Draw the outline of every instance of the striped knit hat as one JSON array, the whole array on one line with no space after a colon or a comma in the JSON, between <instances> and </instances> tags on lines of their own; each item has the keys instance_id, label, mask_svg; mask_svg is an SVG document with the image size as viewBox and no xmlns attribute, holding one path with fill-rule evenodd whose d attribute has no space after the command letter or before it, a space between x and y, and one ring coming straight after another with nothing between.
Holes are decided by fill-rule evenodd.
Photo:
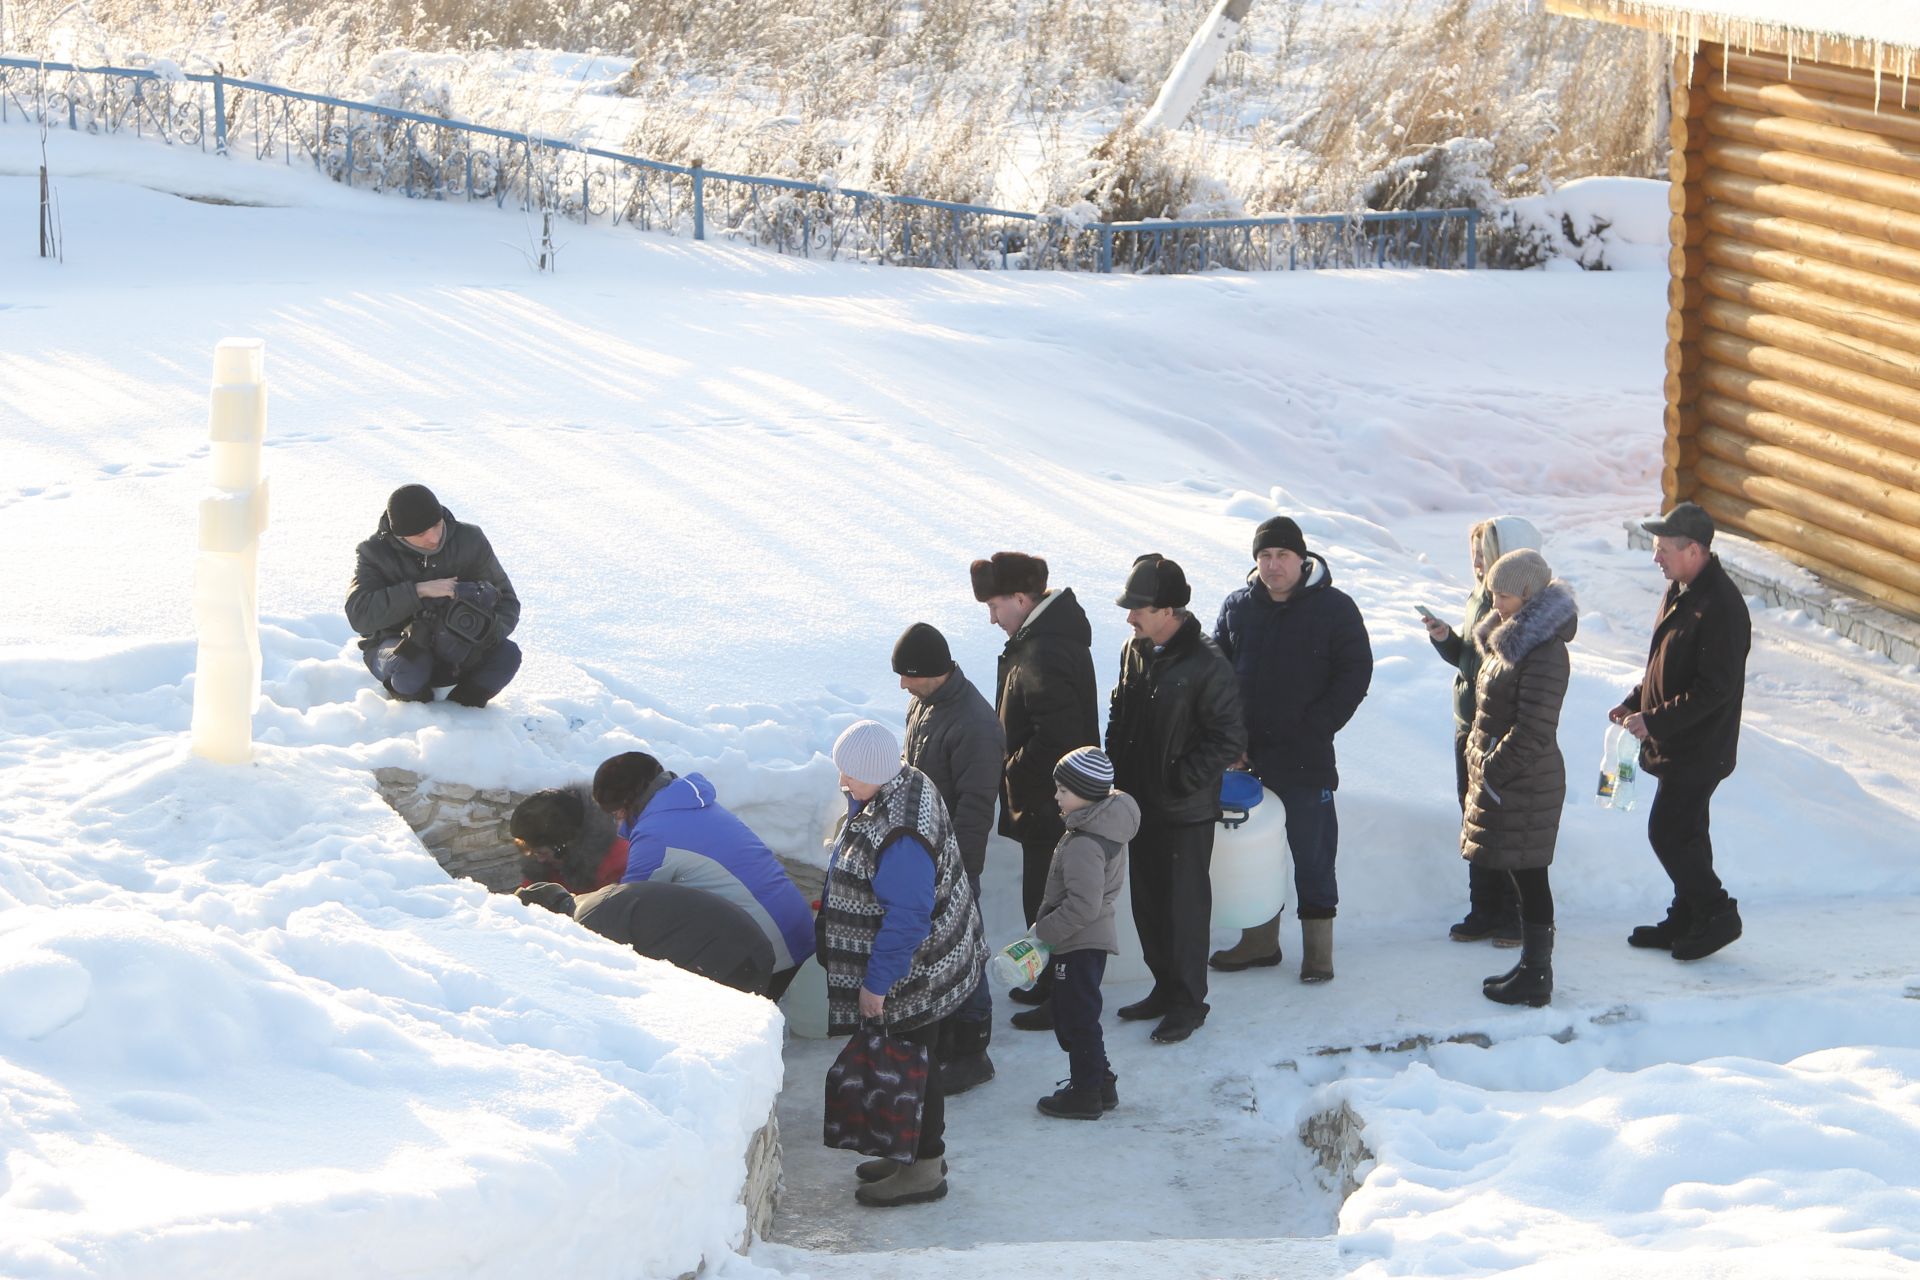
<instances>
[{"instance_id":1,"label":"striped knit hat","mask_svg":"<svg viewBox=\"0 0 1920 1280\"><path fill-rule=\"evenodd\" d=\"M1095 746L1083 746L1068 753L1056 764L1053 774L1055 781L1076 795L1091 801L1101 800L1112 794L1115 776L1112 762L1105 752Z\"/></svg>"},{"instance_id":2,"label":"striped knit hat","mask_svg":"<svg viewBox=\"0 0 1920 1280\"><path fill-rule=\"evenodd\" d=\"M886 727L878 722L868 719L855 722L838 737L831 750L832 761L841 774L867 785L880 786L894 779L902 770L901 748L898 741Z\"/></svg>"}]
</instances>

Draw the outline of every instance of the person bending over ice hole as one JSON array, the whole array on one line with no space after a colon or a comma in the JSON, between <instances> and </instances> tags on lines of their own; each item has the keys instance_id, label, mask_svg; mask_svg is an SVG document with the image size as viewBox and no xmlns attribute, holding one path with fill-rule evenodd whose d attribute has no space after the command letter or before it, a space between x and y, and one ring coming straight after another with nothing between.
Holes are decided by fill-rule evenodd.
<instances>
[{"instance_id":1,"label":"person bending over ice hole","mask_svg":"<svg viewBox=\"0 0 1920 1280\"><path fill-rule=\"evenodd\" d=\"M578 783L563 789L550 789L535 793L517 806L510 820L509 832L520 855L523 883L558 882L577 895L620 883L628 863L628 843L618 835L615 821L592 803L590 783Z\"/></svg>"},{"instance_id":2,"label":"person bending over ice hole","mask_svg":"<svg viewBox=\"0 0 1920 1280\"><path fill-rule=\"evenodd\" d=\"M661 960L748 994L767 995L774 960L772 948L752 916L710 892L668 882L640 882L612 885L577 898L558 883L544 882L521 887L516 893L521 902L557 912L617 944L631 946L639 955Z\"/></svg>"},{"instance_id":3,"label":"person bending over ice hole","mask_svg":"<svg viewBox=\"0 0 1920 1280\"><path fill-rule=\"evenodd\" d=\"M392 492L375 534L359 544L345 609L348 622L360 636L365 664L392 697L401 701L433 702L436 688L452 686L448 699L463 706L482 707L508 685L520 666L522 652L508 637L519 621L520 601L480 527L458 522L426 486L411 483Z\"/></svg>"},{"instance_id":4,"label":"person bending over ice hole","mask_svg":"<svg viewBox=\"0 0 1920 1280\"><path fill-rule=\"evenodd\" d=\"M945 1097L939 1058L944 1022L960 1011L979 982L987 960L981 922L945 804L927 776L901 761L899 743L884 725L865 719L848 727L834 743L831 754L846 801L845 817L833 840L821 913L816 924L817 944L827 978L829 1035L850 1035L866 1021L879 1021L887 1034L927 1048L929 1060L920 1131L912 1163L881 1157L857 1165L856 1201L876 1208L932 1201L946 1195Z\"/></svg>"},{"instance_id":5,"label":"person bending over ice hole","mask_svg":"<svg viewBox=\"0 0 1920 1280\"><path fill-rule=\"evenodd\" d=\"M1140 809L1131 796L1113 788L1113 763L1099 747L1082 747L1066 754L1055 767L1056 798L1067 829L1053 854L1034 936L1050 949L1055 1038L1069 1057L1070 1076L1059 1090L1038 1100L1038 1110L1052 1117L1094 1120L1118 1105L1117 1080L1107 1059L1100 1019L1102 1011L1101 986L1108 954L1118 954L1115 904L1125 880L1128 843L1140 828Z\"/></svg>"},{"instance_id":6,"label":"person bending over ice hole","mask_svg":"<svg viewBox=\"0 0 1920 1280\"><path fill-rule=\"evenodd\" d=\"M1482 653L1477 677L1475 718L1467 749L1469 788L1461 835L1461 853L1477 870L1511 875L1519 905L1523 949L1518 966L1482 983L1486 997L1501 1003L1544 1006L1551 998L1554 909L1548 876L1566 791L1565 765L1557 740L1558 720L1570 677L1568 646L1577 631L1578 605L1568 584L1552 578L1547 562L1534 550L1519 550L1503 555L1486 576L1494 612L1475 629L1473 641Z\"/></svg>"},{"instance_id":7,"label":"person bending over ice hole","mask_svg":"<svg viewBox=\"0 0 1920 1280\"><path fill-rule=\"evenodd\" d=\"M754 919L772 947L775 959L767 994L778 1001L813 948L812 911L779 860L743 821L716 803L713 785L699 773L680 776L664 769L653 756L631 751L606 760L597 769L591 790L595 804L618 821L617 834L628 842L628 860L621 882L667 882L706 890L736 905Z\"/></svg>"}]
</instances>

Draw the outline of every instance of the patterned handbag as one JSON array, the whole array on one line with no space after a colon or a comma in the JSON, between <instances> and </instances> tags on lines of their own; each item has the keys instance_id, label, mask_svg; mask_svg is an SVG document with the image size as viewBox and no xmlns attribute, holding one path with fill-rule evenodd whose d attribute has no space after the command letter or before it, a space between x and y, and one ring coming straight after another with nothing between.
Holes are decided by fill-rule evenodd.
<instances>
[{"instance_id":1,"label":"patterned handbag","mask_svg":"<svg viewBox=\"0 0 1920 1280\"><path fill-rule=\"evenodd\" d=\"M930 1066L929 1048L885 1033L884 1028L863 1022L830 1068L826 1076L823 1141L828 1148L855 1150L869 1156L888 1157L908 1165L914 1161L920 1133Z\"/></svg>"}]
</instances>

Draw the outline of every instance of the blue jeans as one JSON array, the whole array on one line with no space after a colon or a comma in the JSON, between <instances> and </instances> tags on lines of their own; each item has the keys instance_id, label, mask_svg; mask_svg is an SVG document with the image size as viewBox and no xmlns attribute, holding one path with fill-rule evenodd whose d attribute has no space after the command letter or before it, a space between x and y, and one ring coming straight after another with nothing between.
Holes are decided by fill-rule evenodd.
<instances>
[{"instance_id":1,"label":"blue jeans","mask_svg":"<svg viewBox=\"0 0 1920 1280\"><path fill-rule=\"evenodd\" d=\"M1109 1069L1101 1023L1102 1004L1101 985L1108 953L1097 950L1080 950L1054 956L1050 965L1054 1022L1057 1042L1069 1055L1070 1085L1075 1090L1098 1090L1104 1085Z\"/></svg>"},{"instance_id":2,"label":"blue jeans","mask_svg":"<svg viewBox=\"0 0 1920 1280\"><path fill-rule=\"evenodd\" d=\"M1335 869L1338 838L1337 815L1333 791L1316 786L1292 786L1273 789L1285 808L1287 839L1294 862L1298 917L1302 919L1332 919L1337 913L1338 896Z\"/></svg>"},{"instance_id":3,"label":"blue jeans","mask_svg":"<svg viewBox=\"0 0 1920 1280\"><path fill-rule=\"evenodd\" d=\"M515 675L521 663L521 652L511 639L503 639L486 651L472 656L459 668L450 667L421 651L402 657L395 652L403 642L401 637L388 637L364 651L364 660L371 673L402 701L433 701L435 687L453 686L452 699L470 705L481 706L502 691Z\"/></svg>"}]
</instances>

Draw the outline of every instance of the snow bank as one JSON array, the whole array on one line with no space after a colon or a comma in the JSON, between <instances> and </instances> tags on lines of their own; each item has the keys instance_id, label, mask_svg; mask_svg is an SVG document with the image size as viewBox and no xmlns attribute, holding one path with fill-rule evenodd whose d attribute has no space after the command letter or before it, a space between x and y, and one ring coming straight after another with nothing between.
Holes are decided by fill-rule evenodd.
<instances>
[{"instance_id":1,"label":"snow bank","mask_svg":"<svg viewBox=\"0 0 1920 1280\"><path fill-rule=\"evenodd\" d=\"M1363 1115L1376 1160L1341 1214L1342 1250L1360 1277L1478 1273L1591 1277L1678 1275L1702 1278L1911 1275L1920 1257L1920 1004L1895 996L1857 997L1844 1003L1814 993L1757 999L1670 1002L1649 1009L1650 1023L1563 1046L1543 1037L1480 1048L1448 1045L1387 1078L1345 1080L1322 1089L1313 1108L1347 1102Z\"/></svg>"},{"instance_id":2,"label":"snow bank","mask_svg":"<svg viewBox=\"0 0 1920 1280\"><path fill-rule=\"evenodd\" d=\"M1542 252L1550 255L1547 265L1575 265L1585 270L1666 271L1670 246L1668 196L1669 184L1661 180L1617 177L1593 177L1574 180L1545 194L1508 201L1503 211L1522 235L1531 236Z\"/></svg>"}]
</instances>

